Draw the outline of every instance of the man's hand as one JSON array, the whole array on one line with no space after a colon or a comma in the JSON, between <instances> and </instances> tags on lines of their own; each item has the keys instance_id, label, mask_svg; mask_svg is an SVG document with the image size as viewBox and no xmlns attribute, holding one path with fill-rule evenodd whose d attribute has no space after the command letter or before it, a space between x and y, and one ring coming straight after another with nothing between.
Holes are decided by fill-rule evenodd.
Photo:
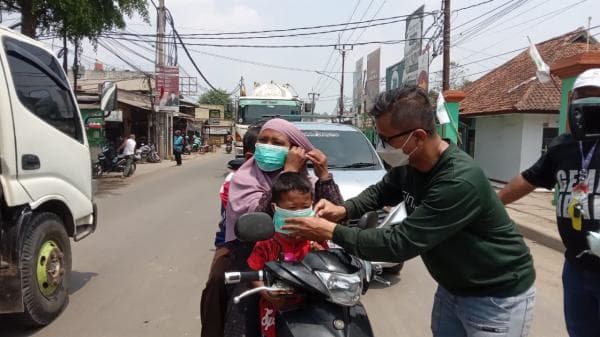
<instances>
[{"instance_id":1,"label":"man's hand","mask_svg":"<svg viewBox=\"0 0 600 337\"><path fill-rule=\"evenodd\" d=\"M315 205L314 210L317 217L326 219L333 222L337 222L345 218L347 214L346 213L346 209L344 206L340 206L336 205L325 199L322 199Z\"/></svg>"},{"instance_id":2,"label":"man's hand","mask_svg":"<svg viewBox=\"0 0 600 337\"><path fill-rule=\"evenodd\" d=\"M305 166L307 160L306 153L304 149L299 147L294 146L289 149L286 159L284 167L284 172L299 172L303 170Z\"/></svg>"},{"instance_id":3,"label":"man's hand","mask_svg":"<svg viewBox=\"0 0 600 337\"><path fill-rule=\"evenodd\" d=\"M283 229L289 231L290 235L302 239L316 241L332 240L334 230L337 224L321 218L313 217L304 217L302 218L290 218L286 219Z\"/></svg>"},{"instance_id":4,"label":"man's hand","mask_svg":"<svg viewBox=\"0 0 600 337\"><path fill-rule=\"evenodd\" d=\"M306 154L307 159L313 163L313 167L315 174L321 181L325 181L330 179L329 177L328 164L326 155L322 151L315 149Z\"/></svg>"}]
</instances>

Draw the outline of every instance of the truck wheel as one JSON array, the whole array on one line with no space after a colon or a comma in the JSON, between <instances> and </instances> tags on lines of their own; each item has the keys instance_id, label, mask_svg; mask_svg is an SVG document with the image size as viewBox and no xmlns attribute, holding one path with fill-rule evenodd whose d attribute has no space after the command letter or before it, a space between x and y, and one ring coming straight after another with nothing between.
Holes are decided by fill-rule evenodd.
<instances>
[{"instance_id":1,"label":"truck wheel","mask_svg":"<svg viewBox=\"0 0 600 337\"><path fill-rule=\"evenodd\" d=\"M58 216L52 213L37 213L32 216L24 234L24 238L20 260L23 297L25 311L21 316L21 321L26 324L40 326L48 324L60 314L67 303L68 295L68 288L71 270L71 252L69 239L61 220Z\"/></svg>"},{"instance_id":2,"label":"truck wheel","mask_svg":"<svg viewBox=\"0 0 600 337\"><path fill-rule=\"evenodd\" d=\"M395 275L398 275L402 269L403 267L403 263L399 263L399 264L393 267L387 268L384 269L384 272L387 273Z\"/></svg>"}]
</instances>

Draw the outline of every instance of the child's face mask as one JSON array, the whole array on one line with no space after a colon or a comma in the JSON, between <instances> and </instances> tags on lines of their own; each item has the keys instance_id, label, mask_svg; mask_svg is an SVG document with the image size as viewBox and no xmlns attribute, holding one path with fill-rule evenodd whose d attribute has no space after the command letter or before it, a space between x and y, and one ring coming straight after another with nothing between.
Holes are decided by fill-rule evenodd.
<instances>
[{"instance_id":1,"label":"child's face mask","mask_svg":"<svg viewBox=\"0 0 600 337\"><path fill-rule=\"evenodd\" d=\"M285 219L292 218L311 217L315 215L315 214L312 208L308 208L294 211L284 209L274 206L274 210L275 208L273 219L274 223L275 231L284 234L288 234L288 231L282 230L282 228L285 224Z\"/></svg>"}]
</instances>

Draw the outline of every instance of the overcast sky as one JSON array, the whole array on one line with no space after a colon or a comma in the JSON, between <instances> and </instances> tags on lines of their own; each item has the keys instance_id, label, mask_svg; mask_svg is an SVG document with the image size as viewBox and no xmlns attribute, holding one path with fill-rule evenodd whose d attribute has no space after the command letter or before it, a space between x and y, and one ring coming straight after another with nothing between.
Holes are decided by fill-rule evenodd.
<instances>
[{"instance_id":1,"label":"overcast sky","mask_svg":"<svg viewBox=\"0 0 600 337\"><path fill-rule=\"evenodd\" d=\"M589 15L599 13L592 20L592 26L600 25L600 0L493 0L479 6L452 13L453 26L451 60L461 64L469 64L463 68L465 74L473 74L471 80L482 76L484 71L495 68L517 54L516 52L492 58L489 57L527 46L527 34L536 43L587 25ZM199 33L273 29L338 23L409 14L422 3L427 11L440 11L441 0L429 0L424 3L394 0L230 0L165 0L165 4L170 10L180 33ZM321 94L316 111L330 113L334 111L339 90L338 82L316 74L315 70L342 71L339 53L332 53L332 48L278 49L257 49L190 46L191 49L251 61L312 71L294 71L253 65L193 52L194 59L213 85L229 90L235 87L242 75L250 88L253 82L275 81L292 84L303 98L312 90ZM345 32L341 36L342 42L404 39L405 21L392 24ZM216 43L291 44L337 43L339 33L293 38L260 40L212 41ZM84 52L84 63L87 67L96 57L111 67L130 68L101 47L95 52L86 44ZM381 46L381 77L385 76L385 68L401 60L403 56L404 44ZM519 6L505 16L486 23L485 28L459 35L491 15L475 19L502 4ZM150 23L145 23L136 17L128 20L128 29L140 33L155 33L155 11L151 9ZM346 71L352 72L356 61L378 47L373 45L355 47L346 57ZM154 69L149 61L123 51L123 55L145 70ZM198 75L180 48L179 55L180 66L193 77ZM453 10L484 2L487 0L452 0ZM436 81L435 72L441 69L441 55L431 64L429 81ZM347 72L345 96L352 96L352 74ZM154 53L136 48L148 58L154 59ZM433 23L432 17L428 17L423 25L425 29ZM600 34L600 28L592 30L592 34ZM488 60L472 63L484 57Z\"/></svg>"}]
</instances>

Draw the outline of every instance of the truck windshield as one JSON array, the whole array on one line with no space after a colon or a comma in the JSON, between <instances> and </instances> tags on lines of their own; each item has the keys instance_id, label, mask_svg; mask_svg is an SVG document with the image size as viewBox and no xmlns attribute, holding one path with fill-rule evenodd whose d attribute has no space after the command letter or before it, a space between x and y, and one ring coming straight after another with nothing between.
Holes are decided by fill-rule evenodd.
<instances>
[{"instance_id":1,"label":"truck windshield","mask_svg":"<svg viewBox=\"0 0 600 337\"><path fill-rule=\"evenodd\" d=\"M284 105L245 105L240 107L240 113L239 118L241 118L244 124L255 124L273 117L277 116L290 121L300 121L300 106ZM298 115L293 117L289 115Z\"/></svg>"}]
</instances>

